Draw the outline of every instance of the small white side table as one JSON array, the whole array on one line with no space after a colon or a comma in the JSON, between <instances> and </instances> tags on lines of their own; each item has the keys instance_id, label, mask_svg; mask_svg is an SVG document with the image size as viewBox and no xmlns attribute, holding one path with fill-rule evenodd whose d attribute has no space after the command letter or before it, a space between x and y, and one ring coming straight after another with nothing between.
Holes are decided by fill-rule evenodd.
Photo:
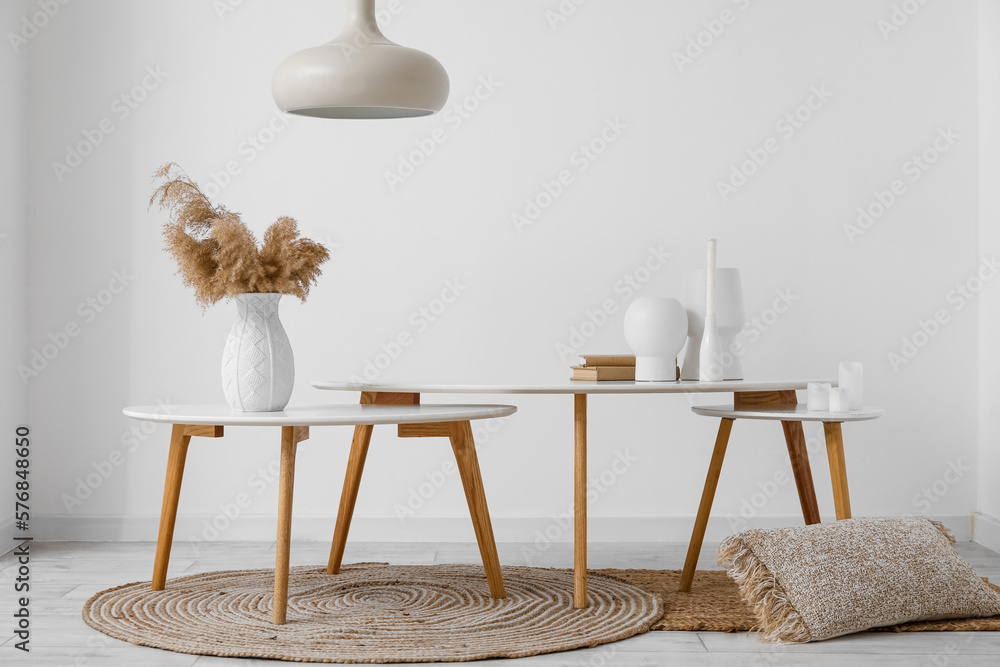
<instances>
[{"instance_id":1,"label":"small white side table","mask_svg":"<svg viewBox=\"0 0 1000 667\"><path fill-rule=\"evenodd\" d=\"M884 409L869 407L845 413L809 411L805 404L790 403L784 405L760 404L744 400L735 405L703 406L691 407L694 414L720 418L721 421L679 587L682 592L690 591L730 435L734 421L738 418L781 421L787 438L790 424L804 422L823 422L830 467L837 520L850 519L851 513L841 423L872 420L884 414ZM803 504L804 517L807 524L819 523L818 511L808 512Z\"/></svg>"},{"instance_id":2,"label":"small white side table","mask_svg":"<svg viewBox=\"0 0 1000 667\"><path fill-rule=\"evenodd\" d=\"M234 412L226 405L180 405L170 414L164 414L158 406L127 407L123 413L133 419L173 424L152 583L152 590L164 590L188 445L192 437L223 437L225 426L281 426L281 446L277 540L273 611L273 623L280 625L286 623L292 504L297 443L309 438L309 426L355 425L355 438L351 452L352 470L358 456L362 467L374 425L398 424L402 436L404 429L414 429L423 436L436 435L450 438L465 491L491 594L495 598L505 598L505 593L497 552L472 434L470 420L506 417L516 412L516 407L504 405L345 405L288 409L278 412ZM360 469L355 479L349 474L341 501L340 517L352 514L360 479ZM332 560L327 572L338 573L344 545L341 541L335 568Z\"/></svg>"}]
</instances>

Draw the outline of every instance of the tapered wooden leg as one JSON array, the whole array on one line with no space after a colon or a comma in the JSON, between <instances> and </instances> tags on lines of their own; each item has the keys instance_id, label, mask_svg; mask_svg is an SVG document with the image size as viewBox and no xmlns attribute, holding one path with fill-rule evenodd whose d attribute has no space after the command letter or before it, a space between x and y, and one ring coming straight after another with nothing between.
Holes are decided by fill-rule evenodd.
<instances>
[{"instance_id":1,"label":"tapered wooden leg","mask_svg":"<svg viewBox=\"0 0 1000 667\"><path fill-rule=\"evenodd\" d=\"M801 422L782 421L782 425L795 481L805 522L808 525L820 523L820 516L805 439Z\"/></svg>"},{"instance_id":2,"label":"tapered wooden leg","mask_svg":"<svg viewBox=\"0 0 1000 667\"><path fill-rule=\"evenodd\" d=\"M823 423L830 469L837 520L851 519L851 511L841 426L840 422Z\"/></svg>"},{"instance_id":3,"label":"tapered wooden leg","mask_svg":"<svg viewBox=\"0 0 1000 667\"><path fill-rule=\"evenodd\" d=\"M587 394L574 394L574 439L575 453L574 476L574 608L581 609L587 607L587 463Z\"/></svg>"},{"instance_id":4,"label":"tapered wooden leg","mask_svg":"<svg viewBox=\"0 0 1000 667\"><path fill-rule=\"evenodd\" d=\"M342 492L337 520L327 568L327 574L339 574L362 476L373 428L373 426L355 426L354 435ZM420 405L420 395L415 393L392 393L362 392L360 400L361 405Z\"/></svg>"},{"instance_id":5,"label":"tapered wooden leg","mask_svg":"<svg viewBox=\"0 0 1000 667\"><path fill-rule=\"evenodd\" d=\"M506 597L497 550L479 465L470 422L453 422L450 439L462 482L492 597L496 599L502 599Z\"/></svg>"},{"instance_id":6,"label":"tapered wooden leg","mask_svg":"<svg viewBox=\"0 0 1000 667\"><path fill-rule=\"evenodd\" d=\"M308 427L283 426L282 431L279 488L277 540L273 608L273 624L285 625L287 612L290 545L295 467L295 461L298 442L308 438Z\"/></svg>"},{"instance_id":7,"label":"tapered wooden leg","mask_svg":"<svg viewBox=\"0 0 1000 667\"><path fill-rule=\"evenodd\" d=\"M173 535L187 452L191 436L185 434L185 425L175 424L172 429L160 521L151 590L164 590L172 544Z\"/></svg>"},{"instance_id":8,"label":"tapered wooden leg","mask_svg":"<svg viewBox=\"0 0 1000 667\"><path fill-rule=\"evenodd\" d=\"M327 570L327 574L338 574L340 570L365 463L373 430L373 425L355 427L340 504Z\"/></svg>"},{"instance_id":9,"label":"tapered wooden leg","mask_svg":"<svg viewBox=\"0 0 1000 667\"><path fill-rule=\"evenodd\" d=\"M691 587L711 510L734 420L726 418L721 421L701 500L683 570L679 588L680 592L689 592Z\"/></svg>"}]
</instances>

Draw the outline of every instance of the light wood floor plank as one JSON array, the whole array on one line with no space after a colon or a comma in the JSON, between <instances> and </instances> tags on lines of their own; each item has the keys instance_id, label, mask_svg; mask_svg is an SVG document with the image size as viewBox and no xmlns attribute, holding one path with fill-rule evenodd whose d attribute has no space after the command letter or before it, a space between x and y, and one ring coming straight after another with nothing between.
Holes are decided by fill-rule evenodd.
<instances>
[{"instance_id":1,"label":"light wood floor plank","mask_svg":"<svg viewBox=\"0 0 1000 667\"><path fill-rule=\"evenodd\" d=\"M1000 632L978 632L890 633L866 632L808 644L771 647L762 643L754 637L745 633L699 633L704 644L709 652L768 654L774 650L786 655L820 654L894 654L927 656L952 654L958 656L989 655L1000 656Z\"/></svg>"},{"instance_id":2,"label":"light wood floor plank","mask_svg":"<svg viewBox=\"0 0 1000 667\"><path fill-rule=\"evenodd\" d=\"M620 642L591 649L519 659L466 663L471 667L505 665L524 667L661 667L665 665L746 666L750 667L872 665L883 667L942 664L971 667L1000 665L1000 633L866 633L803 646L771 646L745 634L672 632L652 632ZM150 580L155 544L151 542L112 543L52 542L32 545L32 651L28 660L13 647L12 629L0 627L0 664L33 667L76 665L84 658L90 666L110 667L142 665L172 667L273 667L277 662L192 656L128 645L95 632L84 624L80 615L84 601L100 590L136 581ZM174 546L169 577L225 569L261 569L274 567L274 542L178 542ZM481 563L476 543L400 543L384 544L348 543L345 562L440 563ZM686 544L596 544L591 545L589 556L590 569L615 568L680 569L684 559ZM501 564L571 568L573 561L572 544L498 544ZM1000 555L973 543L959 543L955 548L983 575L1000 581ZM295 542L292 548L292 564L323 566L328 555L329 542ZM716 544L706 544L700 555L699 568L715 568ZM0 562L0 582L15 572L9 559ZM9 600L1 600L0 613L9 619Z\"/></svg>"},{"instance_id":3,"label":"light wood floor plank","mask_svg":"<svg viewBox=\"0 0 1000 667\"><path fill-rule=\"evenodd\" d=\"M38 667L63 667L75 665L87 665L91 667L139 667L145 665L159 667L189 667L194 664L200 656L181 654L134 646L94 648L86 647L43 647L33 648L28 655L10 646L2 646L0 650L0 664L13 666Z\"/></svg>"}]
</instances>

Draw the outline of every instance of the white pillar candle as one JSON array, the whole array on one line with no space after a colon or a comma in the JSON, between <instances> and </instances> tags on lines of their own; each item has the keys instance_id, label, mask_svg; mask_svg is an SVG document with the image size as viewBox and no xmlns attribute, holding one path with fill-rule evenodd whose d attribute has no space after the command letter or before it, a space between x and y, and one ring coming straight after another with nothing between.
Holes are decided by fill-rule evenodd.
<instances>
[{"instance_id":1,"label":"white pillar candle","mask_svg":"<svg viewBox=\"0 0 1000 667\"><path fill-rule=\"evenodd\" d=\"M860 410L863 406L863 368L861 362L840 362L839 367L838 387L845 388L847 392L850 410Z\"/></svg>"},{"instance_id":2,"label":"white pillar candle","mask_svg":"<svg viewBox=\"0 0 1000 667\"><path fill-rule=\"evenodd\" d=\"M835 413L846 413L850 411L849 401L847 389L840 387L831 389L829 396L829 411Z\"/></svg>"},{"instance_id":3,"label":"white pillar candle","mask_svg":"<svg viewBox=\"0 0 1000 667\"><path fill-rule=\"evenodd\" d=\"M818 411L825 412L830 410L830 403L831 383L826 383L810 382L807 386L807 409L810 411Z\"/></svg>"},{"instance_id":4,"label":"white pillar candle","mask_svg":"<svg viewBox=\"0 0 1000 667\"><path fill-rule=\"evenodd\" d=\"M714 317L715 313L715 284L716 250L717 242L715 238L708 240L707 253L707 259L706 278L707 282L706 289L706 317Z\"/></svg>"}]
</instances>

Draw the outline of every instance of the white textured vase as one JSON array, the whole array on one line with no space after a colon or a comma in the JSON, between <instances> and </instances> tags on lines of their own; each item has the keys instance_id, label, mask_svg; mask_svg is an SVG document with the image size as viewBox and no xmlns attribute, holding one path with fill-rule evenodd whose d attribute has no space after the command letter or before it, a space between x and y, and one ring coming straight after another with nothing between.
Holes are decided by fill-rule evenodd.
<instances>
[{"instance_id":1,"label":"white textured vase","mask_svg":"<svg viewBox=\"0 0 1000 667\"><path fill-rule=\"evenodd\" d=\"M228 403L233 410L248 412L282 411L289 401L294 383L294 361L290 343L279 318L278 306L282 295L275 293L249 293L235 296L239 315L229 334L222 358L222 379L224 392Z\"/></svg>"}]
</instances>

